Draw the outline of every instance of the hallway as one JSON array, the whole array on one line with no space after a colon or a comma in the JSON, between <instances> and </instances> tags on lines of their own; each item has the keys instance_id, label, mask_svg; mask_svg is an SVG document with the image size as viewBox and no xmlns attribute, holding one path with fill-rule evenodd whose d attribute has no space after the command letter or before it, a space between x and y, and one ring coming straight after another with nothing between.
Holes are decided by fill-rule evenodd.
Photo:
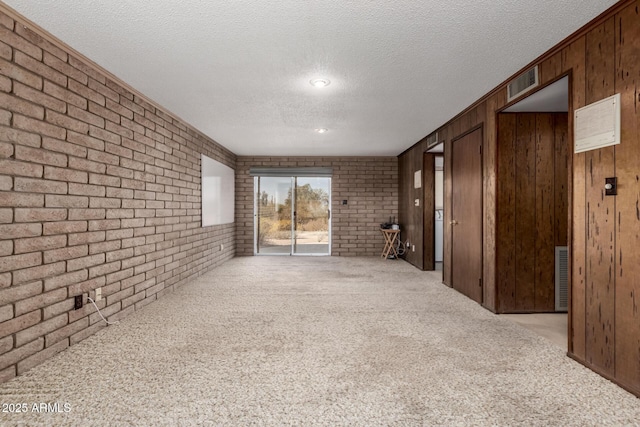
<instances>
[{"instance_id":1,"label":"hallway","mask_svg":"<svg viewBox=\"0 0 640 427\"><path fill-rule=\"evenodd\" d=\"M506 319L495 315L438 281L439 272L422 272L404 262L365 258L327 257L238 257L48 360L19 377L0 386L0 400L4 403L27 403L28 413L0 413L0 425L212 425L470 425L585 426L608 425L636 425L640 417L639 399L565 356L564 349ZM38 402L58 403L60 408L70 408L67 413L34 413L31 406Z\"/></svg>"}]
</instances>

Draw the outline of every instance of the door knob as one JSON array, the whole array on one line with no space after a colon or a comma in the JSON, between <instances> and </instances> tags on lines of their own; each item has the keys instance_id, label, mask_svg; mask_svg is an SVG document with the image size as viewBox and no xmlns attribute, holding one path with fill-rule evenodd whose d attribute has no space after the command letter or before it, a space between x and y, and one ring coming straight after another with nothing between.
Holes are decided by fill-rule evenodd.
<instances>
[{"instance_id":1,"label":"door knob","mask_svg":"<svg viewBox=\"0 0 640 427\"><path fill-rule=\"evenodd\" d=\"M459 223L455 220L452 220L448 223L451 225L456 225Z\"/></svg>"}]
</instances>

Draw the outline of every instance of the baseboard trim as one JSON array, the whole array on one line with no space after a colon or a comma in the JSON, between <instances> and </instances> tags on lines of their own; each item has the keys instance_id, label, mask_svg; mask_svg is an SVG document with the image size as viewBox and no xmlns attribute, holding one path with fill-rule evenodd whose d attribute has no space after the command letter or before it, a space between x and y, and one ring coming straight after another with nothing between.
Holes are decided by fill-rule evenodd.
<instances>
[{"instance_id":1,"label":"baseboard trim","mask_svg":"<svg viewBox=\"0 0 640 427\"><path fill-rule=\"evenodd\" d=\"M597 367L589 363L585 360L568 351L567 354L568 357L579 363L620 387L639 398L640 398L640 389L635 388L629 385L623 383L611 375L601 370Z\"/></svg>"}]
</instances>

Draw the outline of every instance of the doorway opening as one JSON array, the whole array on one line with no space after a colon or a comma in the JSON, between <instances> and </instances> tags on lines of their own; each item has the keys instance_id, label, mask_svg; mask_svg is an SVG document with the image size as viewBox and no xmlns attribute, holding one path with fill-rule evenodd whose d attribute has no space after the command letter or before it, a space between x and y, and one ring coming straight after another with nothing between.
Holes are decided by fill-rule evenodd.
<instances>
[{"instance_id":1,"label":"doorway opening","mask_svg":"<svg viewBox=\"0 0 640 427\"><path fill-rule=\"evenodd\" d=\"M331 178L319 176L254 176L255 195L254 254L259 255L330 255L331 251Z\"/></svg>"},{"instance_id":2,"label":"doorway opening","mask_svg":"<svg viewBox=\"0 0 640 427\"><path fill-rule=\"evenodd\" d=\"M443 219L444 221L444 157L441 155L435 157L434 173L435 177L434 184L435 182L435 202L434 215L435 219L434 234L434 252L435 270L439 271L443 271L443 262L444 252L443 248L444 234Z\"/></svg>"},{"instance_id":3,"label":"doorway opening","mask_svg":"<svg viewBox=\"0 0 640 427\"><path fill-rule=\"evenodd\" d=\"M444 142L440 143L432 147L424 153L423 163L424 177L423 181L424 195L423 239L424 243L423 258L423 262L424 270L431 271L438 271L442 275L443 265L443 242L444 198L444 159L443 148Z\"/></svg>"},{"instance_id":4,"label":"doorway opening","mask_svg":"<svg viewBox=\"0 0 640 427\"><path fill-rule=\"evenodd\" d=\"M511 319L532 328L537 327L541 330L566 330L568 303L568 283L566 271L569 267L568 251L570 245L568 207L571 151L569 145L569 76L564 76L498 113L497 118L498 136L497 214L496 258L497 313L521 313L522 319ZM569 342L565 334L565 346Z\"/></svg>"}]
</instances>

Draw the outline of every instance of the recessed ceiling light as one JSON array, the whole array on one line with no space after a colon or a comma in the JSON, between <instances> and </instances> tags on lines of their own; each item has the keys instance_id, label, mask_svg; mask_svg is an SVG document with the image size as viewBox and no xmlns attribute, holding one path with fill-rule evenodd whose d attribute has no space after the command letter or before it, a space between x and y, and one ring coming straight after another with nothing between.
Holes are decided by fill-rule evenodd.
<instances>
[{"instance_id":1,"label":"recessed ceiling light","mask_svg":"<svg viewBox=\"0 0 640 427\"><path fill-rule=\"evenodd\" d=\"M310 84L315 87L318 88L322 88L327 86L330 84L330 80L325 78L318 78L310 80Z\"/></svg>"},{"instance_id":2,"label":"recessed ceiling light","mask_svg":"<svg viewBox=\"0 0 640 427\"><path fill-rule=\"evenodd\" d=\"M328 132L328 129L324 128L319 128L314 130L317 131L315 132L322 134Z\"/></svg>"}]
</instances>

